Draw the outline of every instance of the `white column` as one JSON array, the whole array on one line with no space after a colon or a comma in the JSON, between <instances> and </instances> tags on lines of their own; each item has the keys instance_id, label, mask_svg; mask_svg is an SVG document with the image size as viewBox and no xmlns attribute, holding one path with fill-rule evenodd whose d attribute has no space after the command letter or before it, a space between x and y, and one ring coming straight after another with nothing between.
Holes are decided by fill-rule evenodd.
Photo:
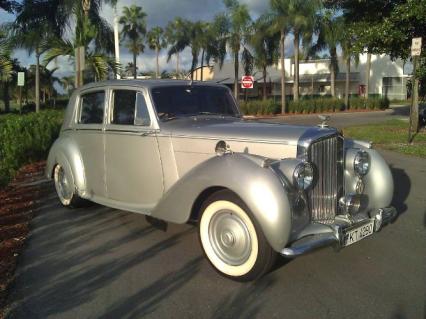
<instances>
[{"instance_id":1,"label":"white column","mask_svg":"<svg viewBox=\"0 0 426 319\"><path fill-rule=\"evenodd\" d=\"M115 60L118 65L120 62L120 56L119 39L118 22L119 18L118 18L116 10L115 9L114 24L114 35L115 53ZM120 80L120 76L118 72L116 74L116 78Z\"/></svg>"}]
</instances>

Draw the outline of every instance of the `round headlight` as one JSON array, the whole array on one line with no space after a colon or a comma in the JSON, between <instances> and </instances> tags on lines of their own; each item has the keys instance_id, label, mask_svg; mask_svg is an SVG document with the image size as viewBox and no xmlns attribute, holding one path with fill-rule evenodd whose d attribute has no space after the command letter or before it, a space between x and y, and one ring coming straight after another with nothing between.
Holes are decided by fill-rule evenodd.
<instances>
[{"instance_id":1,"label":"round headlight","mask_svg":"<svg viewBox=\"0 0 426 319\"><path fill-rule=\"evenodd\" d=\"M370 166L370 158L369 154L365 151L360 151L355 155L354 162L354 170L358 175L363 176L367 174L369 170Z\"/></svg>"},{"instance_id":2,"label":"round headlight","mask_svg":"<svg viewBox=\"0 0 426 319\"><path fill-rule=\"evenodd\" d=\"M307 162L304 162L297 165L293 173L293 180L295 187L302 190L306 190L313 185L314 181L314 168L312 164Z\"/></svg>"}]
</instances>

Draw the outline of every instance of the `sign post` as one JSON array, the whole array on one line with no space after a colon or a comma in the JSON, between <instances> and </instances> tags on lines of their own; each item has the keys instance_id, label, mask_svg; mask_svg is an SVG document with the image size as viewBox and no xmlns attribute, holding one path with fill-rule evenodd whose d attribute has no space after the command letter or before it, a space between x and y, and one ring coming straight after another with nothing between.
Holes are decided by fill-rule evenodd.
<instances>
[{"instance_id":1,"label":"sign post","mask_svg":"<svg viewBox=\"0 0 426 319\"><path fill-rule=\"evenodd\" d=\"M19 101L20 113L22 113L22 88L25 84L25 72L18 72L17 77L17 85L19 88Z\"/></svg>"},{"instance_id":2,"label":"sign post","mask_svg":"<svg viewBox=\"0 0 426 319\"><path fill-rule=\"evenodd\" d=\"M419 81L416 75L417 66L418 58L421 54L422 42L422 37L418 38L413 38L412 40L411 53L413 60L412 86L412 100L410 108L409 132L408 137L408 143L412 143L412 131L417 132L419 127L418 104L418 91Z\"/></svg>"},{"instance_id":3,"label":"sign post","mask_svg":"<svg viewBox=\"0 0 426 319\"><path fill-rule=\"evenodd\" d=\"M241 88L246 89L253 89L254 81L254 77L252 76L246 75L242 77L241 82Z\"/></svg>"}]
</instances>

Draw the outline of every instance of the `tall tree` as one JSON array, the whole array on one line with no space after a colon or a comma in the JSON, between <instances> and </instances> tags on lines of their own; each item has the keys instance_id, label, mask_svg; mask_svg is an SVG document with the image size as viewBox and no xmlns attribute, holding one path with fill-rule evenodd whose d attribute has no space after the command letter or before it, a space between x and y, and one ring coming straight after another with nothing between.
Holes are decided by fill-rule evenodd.
<instances>
[{"instance_id":1,"label":"tall tree","mask_svg":"<svg viewBox=\"0 0 426 319\"><path fill-rule=\"evenodd\" d=\"M12 39L16 47L26 49L29 55L34 54L35 58L35 98L36 112L39 112L40 108L40 58L46 49L46 45L49 39L60 34L60 28L54 24L50 18L43 16L38 20L34 20L32 15L37 9L38 11L37 3L31 0L24 0L18 11L15 22L11 25ZM52 10L51 6L48 10Z\"/></svg>"},{"instance_id":2,"label":"tall tree","mask_svg":"<svg viewBox=\"0 0 426 319\"><path fill-rule=\"evenodd\" d=\"M190 24L188 20L185 20L179 17L177 17L167 25L165 33L167 41L170 46L168 51L168 55L167 62L169 62L172 56L176 54L176 75L179 75L181 72L179 62L180 64L180 53L187 47L189 42L189 38Z\"/></svg>"},{"instance_id":3,"label":"tall tree","mask_svg":"<svg viewBox=\"0 0 426 319\"><path fill-rule=\"evenodd\" d=\"M345 27L344 22L344 17L338 14L335 10L325 9L318 15L315 28L318 35L317 41L310 50L310 55L313 55L326 49L328 49L330 57L330 63L329 67L330 71L331 94L334 98L336 96L335 83L336 76L338 72L338 65L337 48L343 39L343 32Z\"/></svg>"},{"instance_id":4,"label":"tall tree","mask_svg":"<svg viewBox=\"0 0 426 319\"><path fill-rule=\"evenodd\" d=\"M270 22L266 16L262 16L257 19L253 25L253 31L249 37L249 43L253 50L254 63L256 67L262 70L263 86L263 100L267 100L267 67L275 63L278 53L278 41L280 34L271 32L270 26Z\"/></svg>"},{"instance_id":5,"label":"tall tree","mask_svg":"<svg viewBox=\"0 0 426 319\"><path fill-rule=\"evenodd\" d=\"M234 63L234 95L237 100L239 97L239 56L241 48L247 37L249 30L251 19L246 5L242 5L236 0L224 0L226 10L224 14L216 16L216 23L223 25L224 33L224 37L233 57Z\"/></svg>"},{"instance_id":6,"label":"tall tree","mask_svg":"<svg viewBox=\"0 0 426 319\"><path fill-rule=\"evenodd\" d=\"M271 23L271 28L273 32L280 34L280 53L281 75L281 113L283 114L287 112L286 102L285 77L285 41L286 37L290 30L289 4L288 0L271 0L270 5L272 10L269 18Z\"/></svg>"},{"instance_id":7,"label":"tall tree","mask_svg":"<svg viewBox=\"0 0 426 319\"><path fill-rule=\"evenodd\" d=\"M137 61L137 56L144 51L144 38L146 34L146 14L140 6L133 5L129 7L123 7L123 12L121 18L120 16L119 22L123 27L121 33L123 39L126 43L126 45L129 50L133 55L133 64L134 68L133 73L135 80L137 76L137 69L136 71Z\"/></svg>"},{"instance_id":8,"label":"tall tree","mask_svg":"<svg viewBox=\"0 0 426 319\"><path fill-rule=\"evenodd\" d=\"M5 112L10 112L9 89L9 82L11 78L13 71L13 64L10 56L11 54L11 45L2 29L0 29L0 82L2 83L3 93L3 100L5 108Z\"/></svg>"},{"instance_id":9,"label":"tall tree","mask_svg":"<svg viewBox=\"0 0 426 319\"><path fill-rule=\"evenodd\" d=\"M154 27L149 31L147 35L147 39L148 45L151 50L155 50L156 56L156 78L160 78L159 54L161 49L165 48L167 43L165 38L164 31L161 27Z\"/></svg>"},{"instance_id":10,"label":"tall tree","mask_svg":"<svg viewBox=\"0 0 426 319\"><path fill-rule=\"evenodd\" d=\"M302 40L306 44L310 44L312 38L316 17L316 13L320 8L321 2L318 0L288 0L288 15L290 18L290 23L294 38L294 80L293 95L295 101L299 100L299 63L300 45Z\"/></svg>"}]
</instances>

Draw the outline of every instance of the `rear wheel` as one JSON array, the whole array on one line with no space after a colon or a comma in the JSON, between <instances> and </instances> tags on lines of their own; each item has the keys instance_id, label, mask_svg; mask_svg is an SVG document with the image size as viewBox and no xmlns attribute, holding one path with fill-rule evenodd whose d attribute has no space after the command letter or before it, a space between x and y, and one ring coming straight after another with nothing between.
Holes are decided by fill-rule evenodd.
<instances>
[{"instance_id":1,"label":"rear wheel","mask_svg":"<svg viewBox=\"0 0 426 319\"><path fill-rule=\"evenodd\" d=\"M229 191L221 191L211 195L201 208L201 216L199 224L199 235L202 247L206 256L215 269L224 275L232 279L240 281L246 281L253 280L260 277L270 270L274 263L276 258L276 254L270 246L263 234L262 230L248 208L239 197Z\"/></svg>"},{"instance_id":2,"label":"rear wheel","mask_svg":"<svg viewBox=\"0 0 426 319\"><path fill-rule=\"evenodd\" d=\"M77 207L84 205L86 201L77 195L73 177L71 172L67 172L61 164L57 164L54 169L54 181L56 192L60 201L63 206L72 208Z\"/></svg>"}]
</instances>

